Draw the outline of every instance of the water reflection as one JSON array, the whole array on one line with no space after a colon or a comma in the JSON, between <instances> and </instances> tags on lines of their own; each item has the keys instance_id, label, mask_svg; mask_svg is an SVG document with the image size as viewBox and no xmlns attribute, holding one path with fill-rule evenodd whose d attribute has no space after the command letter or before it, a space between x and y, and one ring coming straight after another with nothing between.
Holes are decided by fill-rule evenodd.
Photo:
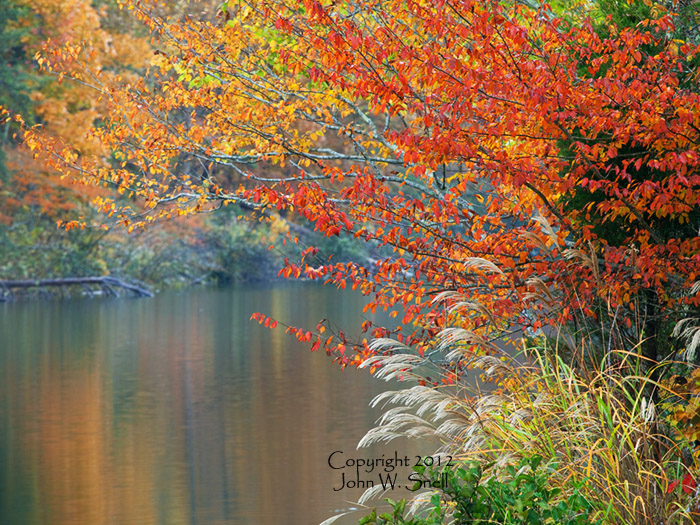
<instances>
[{"instance_id":1,"label":"water reflection","mask_svg":"<svg viewBox=\"0 0 700 525\"><path fill-rule=\"evenodd\" d=\"M98 300L0 305L0 519L3 523L100 524L317 523L359 497L363 490L332 491L341 485L341 476L328 467L328 456L336 449L356 458L415 452L415 444L399 443L366 451L354 451L355 444L378 416L366 403L386 386L355 370L338 371L323 354L312 354L279 329L271 331L248 321L252 311L262 311L296 325L313 326L323 317L359 327L362 299L308 284L170 293L151 300ZM399 476L406 478L411 469L402 469ZM390 495L395 498L407 495L398 491Z\"/></svg>"}]
</instances>

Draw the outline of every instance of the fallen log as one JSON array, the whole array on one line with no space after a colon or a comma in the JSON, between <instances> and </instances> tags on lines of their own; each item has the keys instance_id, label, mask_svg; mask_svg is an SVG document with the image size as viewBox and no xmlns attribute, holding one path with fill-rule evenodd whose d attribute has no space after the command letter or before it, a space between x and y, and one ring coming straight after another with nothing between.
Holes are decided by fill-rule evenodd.
<instances>
[{"instance_id":1,"label":"fallen log","mask_svg":"<svg viewBox=\"0 0 700 525\"><path fill-rule=\"evenodd\" d=\"M12 299L14 297L13 290L18 289L36 288L57 287L80 286L86 287L90 285L95 285L100 287L105 293L117 296L116 288L127 290L139 297L153 297L153 293L149 290L139 285L133 284L111 276L105 276L101 277L77 277L45 279L7 280L0 280L0 300ZM2 289L6 293L1 293Z\"/></svg>"}]
</instances>

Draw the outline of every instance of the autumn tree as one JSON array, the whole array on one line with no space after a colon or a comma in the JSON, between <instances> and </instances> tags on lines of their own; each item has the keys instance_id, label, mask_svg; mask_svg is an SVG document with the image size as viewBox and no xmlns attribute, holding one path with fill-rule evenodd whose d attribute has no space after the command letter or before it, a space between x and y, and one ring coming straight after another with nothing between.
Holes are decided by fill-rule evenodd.
<instances>
[{"instance_id":1,"label":"autumn tree","mask_svg":"<svg viewBox=\"0 0 700 525\"><path fill-rule=\"evenodd\" d=\"M89 131L101 117L103 104L99 100L99 94L88 87L74 82L61 82L62 75L40 70L34 56L40 52L52 53L56 49L82 42L91 48L91 66L104 70L106 75L127 77L145 65L149 49L146 39L128 34L118 35L101 27L101 9L88 2L72 1L53 2L9 0L2 10L4 23L2 32L4 61L0 76L3 87L0 102L6 112L19 116L31 126L40 123L47 137L59 142L66 139L83 154L105 155L110 153L89 137ZM95 228L80 232L67 232L56 229L56 222L78 216L89 217L95 215L89 203L92 198L106 194L109 190L75 185L24 146L17 137L19 130L12 118L4 121L2 143L6 172L0 183L0 277L43 277L81 274L85 272L99 275L106 271L104 263L95 253L98 244L105 234L103 230ZM73 62L68 69L75 71L81 66Z\"/></svg>"},{"instance_id":2,"label":"autumn tree","mask_svg":"<svg viewBox=\"0 0 700 525\"><path fill-rule=\"evenodd\" d=\"M30 96L29 96L31 76L27 63L29 58L20 40L27 35L20 21L25 11L22 6L9 0L4 0L0 6L0 49L2 49L2 67L0 67L0 105L26 114L31 106ZM6 123L3 130L1 143L3 150L10 140L10 124ZM0 148L0 175L4 178L6 174L4 154Z\"/></svg>"},{"instance_id":3,"label":"autumn tree","mask_svg":"<svg viewBox=\"0 0 700 525\"><path fill-rule=\"evenodd\" d=\"M597 4L598 14L592 28L603 38L610 35L611 31L632 30L637 27L645 27L649 20L657 19L672 12L673 27L669 28L663 39L654 39L640 44L638 48L642 61L659 54L671 42L676 43L677 49L671 49L672 53L681 54L684 50L682 46L689 43L698 44L697 36L689 22L698 18L698 9L693 5L669 2L621 2L604 0ZM664 308L655 288L644 286L635 296L635 305L644 319L644 338L640 345L642 353L651 361L659 361L671 355L676 355L680 348L670 335L674 324L669 319L682 317L689 312L673 313ZM630 230L626 220L616 219L604 221L581 214L582 210L599 206L609 198L604 190L578 187L574 191L559 200L564 203L564 212L576 217L583 224L592 228L596 237L608 245L620 247L628 243ZM655 189L659 183L663 184L667 174L645 161L656 156L658 149L651 148L632 134L627 140L618 140L616 144L617 154L607 159L606 170L627 171L628 182L621 182L624 188L640 184L648 184ZM700 214L697 209L687 208L687 215L656 213L643 205L639 210L647 223L653 229L657 239L665 243L673 240L691 240L697 236ZM686 90L697 93L696 82L698 59L691 55L681 61L684 74L678 75L678 83ZM608 134L590 140L605 146L609 143ZM623 309L616 310L631 318L636 313ZM581 69L579 75L584 76L600 74ZM568 152L568 144L562 149Z\"/></svg>"},{"instance_id":4,"label":"autumn tree","mask_svg":"<svg viewBox=\"0 0 700 525\"><path fill-rule=\"evenodd\" d=\"M54 168L82 183L113 186L133 199L126 203L98 196L94 204L132 229L160 219L207 211L231 204L301 215L327 236L347 236L394 251L372 264L316 261L313 247L304 251L301 261L287 261L282 276L305 276L359 289L372 298L367 309L392 308L400 321L392 335L424 355L431 350L434 333L449 326L469 331L473 345L489 351L492 340L558 323L614 323L632 330L634 318L666 322L697 308L697 298L688 293L700 273L698 145L700 126L696 85L697 42L674 33L678 16L666 7L625 28L609 18L565 20L548 7L519 2L440 0L249 2L225 2L216 21L188 18L168 22L145 3L125 4L146 24L157 40L148 76L125 83L104 82L101 71L77 71L64 62L79 59L78 49L64 48L63 55L43 58L42 64L95 88L110 109L90 137L112 153L111 157L84 153L48 141L40 129L26 129L26 143L35 151L48 152ZM360 363L373 352L364 343L353 347L342 337L294 329L298 337L326 347L343 365ZM655 342L643 351L656 360L669 354ZM374 337L391 333L376 327ZM451 309L450 297L462 298Z\"/></svg>"}]
</instances>

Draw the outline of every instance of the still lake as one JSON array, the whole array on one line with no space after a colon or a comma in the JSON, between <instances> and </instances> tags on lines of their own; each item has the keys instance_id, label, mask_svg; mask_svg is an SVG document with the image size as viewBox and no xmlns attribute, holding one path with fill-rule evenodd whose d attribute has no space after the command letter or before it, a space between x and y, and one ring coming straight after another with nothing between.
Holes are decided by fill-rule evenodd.
<instances>
[{"instance_id":1,"label":"still lake","mask_svg":"<svg viewBox=\"0 0 700 525\"><path fill-rule=\"evenodd\" d=\"M163 293L152 299L83 299L0 304L0 524L206 524L315 524L353 505L364 489L341 487L344 473L346 482L358 479L353 468L331 469L328 457L336 468L357 459L407 457L413 465L416 454L431 452L437 444L398 441L357 451L356 444L382 412L367 405L376 394L394 387L355 369L342 371L322 352L312 353L280 327L271 331L248 319L257 310L286 323L312 328L325 317L343 328L360 326L365 298L309 283L285 283ZM410 467L397 467L396 485L409 485ZM379 468L359 478L377 484ZM387 493L395 500L410 494L405 488ZM335 523L357 523L363 512Z\"/></svg>"}]
</instances>

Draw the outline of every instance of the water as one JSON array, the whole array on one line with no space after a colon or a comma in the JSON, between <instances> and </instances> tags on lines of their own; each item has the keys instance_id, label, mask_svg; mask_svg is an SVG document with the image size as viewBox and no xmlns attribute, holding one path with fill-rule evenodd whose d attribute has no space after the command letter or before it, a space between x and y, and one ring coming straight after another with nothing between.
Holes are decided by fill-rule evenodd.
<instances>
[{"instance_id":1,"label":"water","mask_svg":"<svg viewBox=\"0 0 700 525\"><path fill-rule=\"evenodd\" d=\"M167 293L152 299L101 299L0 304L0 524L313 524L352 506L364 489L341 487L343 472L348 482L357 479L352 469L330 469L328 456L343 460L399 455L415 463L415 454L435 449L435 444L398 442L357 452L356 443L373 424L380 411L367 407L370 399L389 386L356 369L341 371L322 352L312 353L279 328L270 330L248 320L253 312L262 311L281 321L312 329L324 317L344 326L360 326L363 298L306 283ZM410 467L398 467L398 484L407 483ZM410 494L404 488L387 494L395 500ZM378 469L360 478L378 483ZM356 523L364 512L336 523Z\"/></svg>"}]
</instances>

